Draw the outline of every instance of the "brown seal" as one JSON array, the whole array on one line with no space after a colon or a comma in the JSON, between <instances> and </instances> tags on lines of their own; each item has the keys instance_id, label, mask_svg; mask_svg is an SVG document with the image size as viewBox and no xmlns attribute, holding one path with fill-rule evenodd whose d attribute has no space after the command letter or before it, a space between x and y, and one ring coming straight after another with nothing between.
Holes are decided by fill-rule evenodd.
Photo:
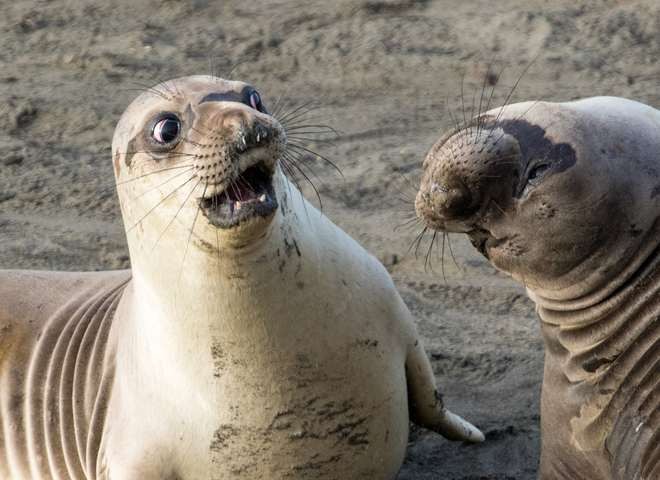
<instances>
[{"instance_id":1,"label":"brown seal","mask_svg":"<svg viewBox=\"0 0 660 480\"><path fill-rule=\"evenodd\" d=\"M416 200L416 212L432 229L467 233L475 246L493 265L523 283L537 306L546 347L546 357L542 396L542 442L541 479L612 479L623 480L660 478L660 204L660 111L626 99L602 97L566 103L526 102L490 111L472 120L468 126L450 132L434 145L424 162L424 173Z\"/></svg>"}]
</instances>

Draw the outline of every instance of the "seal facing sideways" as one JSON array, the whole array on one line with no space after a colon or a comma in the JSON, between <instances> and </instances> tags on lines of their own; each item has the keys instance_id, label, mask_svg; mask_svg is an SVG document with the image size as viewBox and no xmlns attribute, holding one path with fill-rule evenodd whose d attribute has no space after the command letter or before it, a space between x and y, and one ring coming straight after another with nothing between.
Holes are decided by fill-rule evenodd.
<instances>
[{"instance_id":1,"label":"seal facing sideways","mask_svg":"<svg viewBox=\"0 0 660 480\"><path fill-rule=\"evenodd\" d=\"M417 214L433 229L467 233L475 247L496 267L523 283L538 309L545 345L545 362L541 404L542 444L540 475L542 479L612 479L623 480L660 478L660 228L660 112L648 106L620 98L600 97L565 103L525 102L486 112L436 142L424 162L424 172L416 201Z\"/></svg>"},{"instance_id":2,"label":"seal facing sideways","mask_svg":"<svg viewBox=\"0 0 660 480\"><path fill-rule=\"evenodd\" d=\"M119 121L113 142L113 160L133 270L96 273L0 272L0 478L23 479L221 480L236 479L393 479L401 465L408 438L408 418L455 440L482 441L482 432L447 410L435 388L432 370L421 346L410 315L384 268L354 241L307 203L282 172L280 160L287 146L286 130L265 108L257 91L248 85L201 75L169 81L145 92L132 103Z\"/></svg>"}]
</instances>

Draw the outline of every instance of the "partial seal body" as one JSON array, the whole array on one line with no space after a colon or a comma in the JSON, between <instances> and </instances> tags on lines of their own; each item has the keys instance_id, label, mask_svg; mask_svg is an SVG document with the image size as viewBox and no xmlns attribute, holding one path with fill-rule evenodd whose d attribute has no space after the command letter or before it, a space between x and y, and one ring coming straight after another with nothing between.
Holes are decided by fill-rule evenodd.
<instances>
[{"instance_id":1,"label":"partial seal body","mask_svg":"<svg viewBox=\"0 0 660 480\"><path fill-rule=\"evenodd\" d=\"M433 374L408 312L383 266L305 200L282 172L280 161L287 144L285 129L266 109L255 89L243 83L199 76L167 81L137 98L122 116L113 139L113 161L132 265L131 271L90 274L2 273L0 287L2 441L0 445L0 477L16 479L284 479L395 478L407 445L409 418L452 439L482 441L482 432L447 410L435 388Z\"/></svg>"},{"instance_id":2,"label":"partial seal body","mask_svg":"<svg viewBox=\"0 0 660 480\"><path fill-rule=\"evenodd\" d=\"M526 285L530 297L536 302L546 346L542 404L542 442L541 479L660 479L660 254L660 112L646 105L620 98L598 97L567 103L526 102L493 110L473 119L467 127L448 133L432 148L424 162L424 173L416 200L417 213L432 229L468 233L474 246L496 267Z\"/></svg>"}]
</instances>

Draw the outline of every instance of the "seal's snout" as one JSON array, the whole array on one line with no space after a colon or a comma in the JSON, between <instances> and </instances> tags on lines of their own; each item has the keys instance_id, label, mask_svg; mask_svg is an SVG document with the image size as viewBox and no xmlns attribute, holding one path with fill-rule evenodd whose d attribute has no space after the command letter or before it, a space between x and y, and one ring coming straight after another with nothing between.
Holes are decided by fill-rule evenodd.
<instances>
[{"instance_id":1,"label":"seal's snout","mask_svg":"<svg viewBox=\"0 0 660 480\"><path fill-rule=\"evenodd\" d=\"M448 220L454 220L464 218L473 213L476 205L473 201L473 196L467 185L459 180L448 184L446 186L435 182L432 183L429 189L430 195L428 201L430 201L433 211Z\"/></svg>"},{"instance_id":2,"label":"seal's snout","mask_svg":"<svg viewBox=\"0 0 660 480\"><path fill-rule=\"evenodd\" d=\"M203 187L198 202L202 211L212 225L221 228L232 228L249 219L270 217L278 207L273 181L276 166L285 144L284 130L275 119L266 112L237 102L205 102L198 110L200 117L199 126L195 130L196 136L191 143L194 149L193 168Z\"/></svg>"},{"instance_id":3,"label":"seal's snout","mask_svg":"<svg viewBox=\"0 0 660 480\"><path fill-rule=\"evenodd\" d=\"M468 232L477 228L490 202L506 190L510 191L513 180L511 166L516 162L517 146L506 139L498 129L491 129L469 127L439 141L434 145L424 161L425 169L415 203L416 213L431 229L453 232Z\"/></svg>"}]
</instances>

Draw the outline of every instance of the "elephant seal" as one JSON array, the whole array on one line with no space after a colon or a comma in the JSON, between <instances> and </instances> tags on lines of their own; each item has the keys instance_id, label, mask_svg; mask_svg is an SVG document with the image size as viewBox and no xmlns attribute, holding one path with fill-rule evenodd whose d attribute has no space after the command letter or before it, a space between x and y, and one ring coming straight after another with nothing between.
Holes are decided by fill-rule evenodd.
<instances>
[{"instance_id":1,"label":"elephant seal","mask_svg":"<svg viewBox=\"0 0 660 480\"><path fill-rule=\"evenodd\" d=\"M0 274L0 477L15 479L114 479L130 480L257 479L392 479L400 468L408 439L409 418L454 440L482 441L481 432L445 408L409 312L382 265L304 199L281 171L288 141L284 125L268 113L257 90L247 84L206 76L192 76L163 83L141 94L124 113L114 134L112 156L132 266L131 271L84 273L6 271Z\"/></svg>"},{"instance_id":2,"label":"elephant seal","mask_svg":"<svg viewBox=\"0 0 660 480\"><path fill-rule=\"evenodd\" d=\"M660 183L660 110L622 98L599 97L564 103L526 102L495 109L477 116L468 125L448 133L433 146L424 161L424 171L415 204L417 213L432 229L467 233L475 247L496 267L525 285L540 317L545 346L545 362L541 404L542 444L540 475L542 479L610 479L627 480L660 478Z\"/></svg>"}]
</instances>

